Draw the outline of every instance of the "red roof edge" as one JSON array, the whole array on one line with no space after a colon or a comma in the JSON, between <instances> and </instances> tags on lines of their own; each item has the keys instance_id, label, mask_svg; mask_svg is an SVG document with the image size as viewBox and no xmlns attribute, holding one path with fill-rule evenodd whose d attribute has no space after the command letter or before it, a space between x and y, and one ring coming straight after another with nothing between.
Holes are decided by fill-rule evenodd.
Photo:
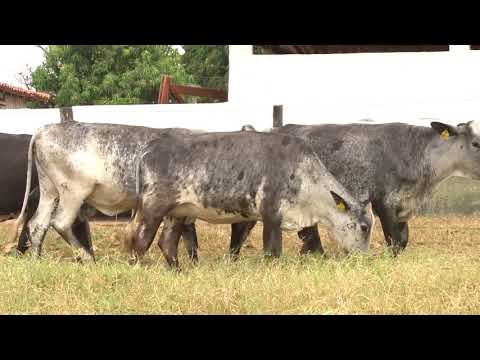
<instances>
[{"instance_id":1,"label":"red roof edge","mask_svg":"<svg viewBox=\"0 0 480 360\"><path fill-rule=\"evenodd\" d=\"M4 83L0 82L0 91L2 91L10 94L19 96L27 98L33 100L40 101L45 103L49 101L50 99L50 95L46 93L33 91L34 90L30 90L19 87L14 86Z\"/></svg>"}]
</instances>

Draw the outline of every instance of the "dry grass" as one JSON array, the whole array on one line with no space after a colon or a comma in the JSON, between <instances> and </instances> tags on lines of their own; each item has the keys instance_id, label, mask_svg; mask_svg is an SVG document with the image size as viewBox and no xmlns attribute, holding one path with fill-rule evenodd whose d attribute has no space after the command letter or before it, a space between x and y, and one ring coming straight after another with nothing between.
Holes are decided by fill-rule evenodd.
<instances>
[{"instance_id":1,"label":"dry grass","mask_svg":"<svg viewBox=\"0 0 480 360\"><path fill-rule=\"evenodd\" d=\"M300 244L295 234L284 234L284 253L281 259L271 262L263 260L261 248L261 224L256 228L250 242L252 247L244 249L242 258L234 264L226 258L230 226L214 226L198 222L200 264L195 267L190 265L181 244L183 273L177 274L167 269L156 244L152 246L144 265L130 266L120 250L120 235L124 224L110 226L95 224L94 239L98 260L97 264L80 265L72 261L72 250L54 233L50 231L46 240L43 260L35 261L28 257L20 258L0 256L0 313L33 314L233 314L480 314L480 218L468 217L419 217L411 222L411 242L405 252L396 259L385 253L380 226L377 222L370 254L344 257L322 232L328 257L324 258L312 256L302 257L298 255ZM0 246L7 228L3 224L0 228Z\"/></svg>"}]
</instances>

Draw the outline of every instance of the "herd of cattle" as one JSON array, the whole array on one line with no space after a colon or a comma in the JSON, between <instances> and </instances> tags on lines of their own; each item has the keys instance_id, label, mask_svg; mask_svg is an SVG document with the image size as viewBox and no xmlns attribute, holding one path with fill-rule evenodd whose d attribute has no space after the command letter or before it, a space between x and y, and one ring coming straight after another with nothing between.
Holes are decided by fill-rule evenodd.
<instances>
[{"instance_id":1,"label":"herd of cattle","mask_svg":"<svg viewBox=\"0 0 480 360\"><path fill-rule=\"evenodd\" d=\"M237 132L209 133L176 128L158 129L135 126L104 124L89 124L70 121L41 127L34 135L0 135L1 153L4 174L0 176L1 202L1 216L21 212L8 235L7 243L17 243L17 252L23 254L29 247L39 257L47 230L52 227L74 248L83 249L83 257L95 260L88 219L98 210L109 217L133 210L124 239L132 255L138 259L148 251L160 225L164 224L159 241L161 251L170 266L179 268L177 253L180 236L185 241L190 259L197 260L196 218L215 224L231 224L230 252L235 258L257 221L263 221L263 245L265 254L278 258L282 249L282 230L296 231L303 242L302 253L323 252L317 224L325 225L336 242L346 251L368 250L373 223L373 211L380 219L387 245L396 253L406 247L408 240L408 221L425 201L439 183L452 175L480 179L480 122L474 121L456 126L435 122L429 127L414 126L400 123L376 125L368 124L334 125L289 125L261 133L248 126Z\"/></svg>"}]
</instances>

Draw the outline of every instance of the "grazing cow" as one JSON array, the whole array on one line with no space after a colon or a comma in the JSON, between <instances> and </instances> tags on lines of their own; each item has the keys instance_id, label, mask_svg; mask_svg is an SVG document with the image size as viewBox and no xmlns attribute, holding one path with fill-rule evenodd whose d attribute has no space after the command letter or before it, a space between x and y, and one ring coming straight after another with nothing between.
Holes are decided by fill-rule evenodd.
<instances>
[{"instance_id":1,"label":"grazing cow","mask_svg":"<svg viewBox=\"0 0 480 360\"><path fill-rule=\"evenodd\" d=\"M244 221L262 221L264 225L263 238L264 252L277 258L281 252L281 230L294 231L321 223L329 227L335 240L346 250L364 250L368 249L372 219L366 208L361 206L328 171L309 145L302 139L286 135L253 132L199 134L193 137L177 137L169 136L152 142L146 147L137 164L137 178L138 204L133 223L136 230L133 235L131 251L140 258L149 248L158 229L165 217L169 220L161 235L159 245L169 265L178 268L177 250L185 219L196 218L212 223L238 223Z\"/></svg>"},{"instance_id":2,"label":"grazing cow","mask_svg":"<svg viewBox=\"0 0 480 360\"><path fill-rule=\"evenodd\" d=\"M105 124L87 124L74 122L47 125L39 129L31 139L28 154L28 166L25 199L21 213L12 230L11 238L15 238L20 224L24 228L26 199L32 184L32 159L37 169L40 194L40 201L34 216L28 223L25 234L26 240L20 239L18 247L21 252L27 249L27 239L30 242L35 254L40 256L43 239L50 225L74 247L83 249L87 259L94 259L93 249L91 244L89 227L84 227L79 233L75 233L75 221L79 218L86 221L87 216L82 215L81 208L95 208L106 215L113 216L132 209L136 205L135 180L135 163L136 153L150 141L165 135L186 136L195 132L184 129L156 129L133 126ZM187 245L188 249L196 250L196 241L194 229L186 227L183 235L185 240L193 245ZM190 256L195 259L197 254L191 252Z\"/></svg>"},{"instance_id":3,"label":"grazing cow","mask_svg":"<svg viewBox=\"0 0 480 360\"><path fill-rule=\"evenodd\" d=\"M414 126L400 123L383 124L319 125L306 126L298 125L287 125L273 132L296 136L309 141L316 153L328 169L347 190L363 204L371 202L374 212L379 216L387 245L393 246L394 254L405 248L408 242L408 221L429 197L438 184L452 176L460 176L480 180L480 121L472 121L466 124L460 124L456 127L436 122L431 123L431 127ZM302 252L323 251L317 227L308 227L298 234L304 242ZM238 249L254 225L250 223L236 224L235 232L243 235L232 235L231 249ZM235 238L240 238L240 244L232 242Z\"/></svg>"}]
</instances>

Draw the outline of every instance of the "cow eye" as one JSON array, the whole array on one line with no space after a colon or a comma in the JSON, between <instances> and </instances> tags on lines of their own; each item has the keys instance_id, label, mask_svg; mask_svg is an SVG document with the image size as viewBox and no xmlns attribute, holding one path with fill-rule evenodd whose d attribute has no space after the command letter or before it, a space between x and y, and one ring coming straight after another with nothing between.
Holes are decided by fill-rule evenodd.
<instances>
[{"instance_id":1,"label":"cow eye","mask_svg":"<svg viewBox=\"0 0 480 360\"><path fill-rule=\"evenodd\" d=\"M472 146L476 148L480 149L480 143L476 142L472 142Z\"/></svg>"}]
</instances>

